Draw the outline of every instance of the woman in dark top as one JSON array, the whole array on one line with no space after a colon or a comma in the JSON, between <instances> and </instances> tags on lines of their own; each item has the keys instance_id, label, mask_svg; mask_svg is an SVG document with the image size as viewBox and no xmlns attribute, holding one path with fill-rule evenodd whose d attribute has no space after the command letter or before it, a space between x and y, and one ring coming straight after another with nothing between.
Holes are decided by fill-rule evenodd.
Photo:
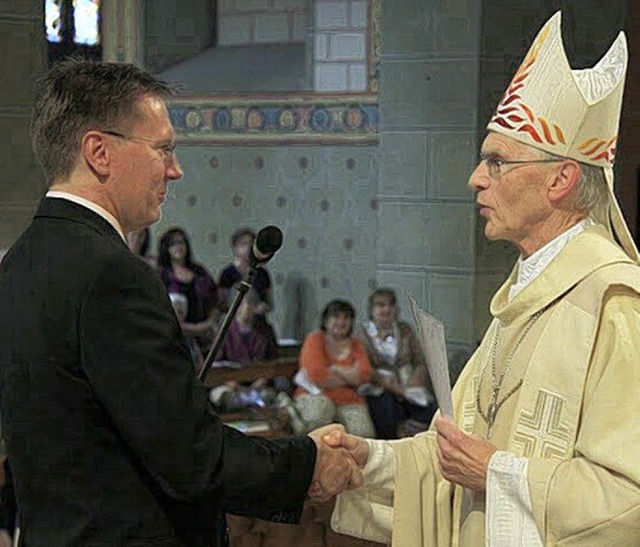
<instances>
[{"instance_id":1,"label":"woman in dark top","mask_svg":"<svg viewBox=\"0 0 640 547\"><path fill-rule=\"evenodd\" d=\"M184 295L188 302L188 311L182 326L184 332L186 336L196 337L205 351L209 345L215 319L214 314L217 303L217 290L215 282L204 267L193 262L190 243L186 233L181 228L173 228L164 233L161 238L158 259L158 266L161 278L166 288L168 293L179 293Z\"/></svg>"},{"instance_id":2,"label":"woman in dark top","mask_svg":"<svg viewBox=\"0 0 640 547\"><path fill-rule=\"evenodd\" d=\"M248 291L238 309L234 319L231 324L224 342L216 359L230 361L246 365L256 361L275 359L278 355L278 349L274 331L271 326L263 321L256 321L255 315L255 309L259 301L254 289Z\"/></svg>"},{"instance_id":3,"label":"woman in dark top","mask_svg":"<svg viewBox=\"0 0 640 547\"><path fill-rule=\"evenodd\" d=\"M233 295L230 291L237 283L243 279L249 267L250 251L256 236L250 228L240 228L233 233L230 241L235 259L222 270L219 280L219 300L224 304L230 305ZM258 297L255 312L258 319L262 319L267 312L271 310L273 306L270 275L264 267L258 267L253 282L253 287Z\"/></svg>"}]
</instances>

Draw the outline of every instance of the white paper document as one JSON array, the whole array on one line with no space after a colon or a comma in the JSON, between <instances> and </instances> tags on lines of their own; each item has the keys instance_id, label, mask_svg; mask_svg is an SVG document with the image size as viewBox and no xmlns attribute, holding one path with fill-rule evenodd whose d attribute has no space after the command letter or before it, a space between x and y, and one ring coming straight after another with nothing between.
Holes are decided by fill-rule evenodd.
<instances>
[{"instance_id":1,"label":"white paper document","mask_svg":"<svg viewBox=\"0 0 640 547\"><path fill-rule=\"evenodd\" d=\"M442 415L453 420L453 409L448 362L443 324L420 308L414 299L409 295L410 307L417 330L418 336L426 358L429 373L440 411Z\"/></svg>"},{"instance_id":2,"label":"white paper document","mask_svg":"<svg viewBox=\"0 0 640 547\"><path fill-rule=\"evenodd\" d=\"M311 381L304 369L299 369L293 378L294 384L306 390L309 394L314 395L318 395L322 393L322 389Z\"/></svg>"},{"instance_id":3,"label":"white paper document","mask_svg":"<svg viewBox=\"0 0 640 547\"><path fill-rule=\"evenodd\" d=\"M421 386L412 386L404 389L404 397L410 402L416 405L423 407L427 407L433 401L433 397L431 396L426 388Z\"/></svg>"},{"instance_id":4,"label":"white paper document","mask_svg":"<svg viewBox=\"0 0 640 547\"><path fill-rule=\"evenodd\" d=\"M222 368L239 369L244 368L244 365L240 363L235 362L226 360L223 360L219 361L215 361L211 364L212 368Z\"/></svg>"}]
</instances>

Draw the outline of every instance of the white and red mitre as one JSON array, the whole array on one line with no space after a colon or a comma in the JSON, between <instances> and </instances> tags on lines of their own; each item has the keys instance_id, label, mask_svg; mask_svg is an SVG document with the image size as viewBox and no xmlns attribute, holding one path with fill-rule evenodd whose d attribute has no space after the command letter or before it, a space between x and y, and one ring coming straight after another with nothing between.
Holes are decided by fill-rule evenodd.
<instances>
[{"instance_id":1,"label":"white and red mitre","mask_svg":"<svg viewBox=\"0 0 640 547\"><path fill-rule=\"evenodd\" d=\"M621 32L601 60L591 69L572 70L565 53L561 32L561 12L557 12L547 22L538 34L527 55L511 82L488 125L488 129L547 152L603 168L607 180L611 201L608 211L594 211L595 219L613 231L627 254L636 262L640 262L639 255L614 195L613 171L628 55L625 34Z\"/></svg>"}]
</instances>

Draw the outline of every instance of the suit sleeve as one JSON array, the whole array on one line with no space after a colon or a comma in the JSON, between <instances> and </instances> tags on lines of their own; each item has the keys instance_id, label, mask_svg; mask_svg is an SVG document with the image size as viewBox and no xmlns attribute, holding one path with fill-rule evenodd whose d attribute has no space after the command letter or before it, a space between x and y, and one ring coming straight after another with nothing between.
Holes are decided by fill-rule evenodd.
<instances>
[{"instance_id":1,"label":"suit sleeve","mask_svg":"<svg viewBox=\"0 0 640 547\"><path fill-rule=\"evenodd\" d=\"M101 268L83 298L79 322L82 364L95 396L111 419L125 446L163 492L172 499L191 502L210 496L221 499L227 510L256 514L281 510L300 510L315 466L315 444L308 438L287 439L275 442L244 436L222 425L209 404L206 389L197 379L178 323L161 283L136 263L113 259Z\"/></svg>"}]
</instances>

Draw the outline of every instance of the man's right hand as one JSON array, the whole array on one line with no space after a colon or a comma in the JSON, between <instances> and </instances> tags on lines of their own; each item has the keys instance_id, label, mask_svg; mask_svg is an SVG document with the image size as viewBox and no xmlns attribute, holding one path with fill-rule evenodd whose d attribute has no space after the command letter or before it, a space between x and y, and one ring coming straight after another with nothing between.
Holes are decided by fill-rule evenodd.
<instances>
[{"instance_id":1,"label":"man's right hand","mask_svg":"<svg viewBox=\"0 0 640 547\"><path fill-rule=\"evenodd\" d=\"M312 484L309 490L310 497L320 501L326 501L343 491L360 487L363 483L362 472L363 466L353 456L347 447L342 447L343 437L346 433L342 424L332 424L310 432L309 436L316 444L317 449L316 464ZM359 458L362 462L362 454ZM337 446L332 446L332 442Z\"/></svg>"},{"instance_id":2,"label":"man's right hand","mask_svg":"<svg viewBox=\"0 0 640 547\"><path fill-rule=\"evenodd\" d=\"M360 469L364 469L369 457L369 447L366 441L362 438L349 434L343 429L336 428L324 434L321 441L333 448L343 448L348 452Z\"/></svg>"}]
</instances>

